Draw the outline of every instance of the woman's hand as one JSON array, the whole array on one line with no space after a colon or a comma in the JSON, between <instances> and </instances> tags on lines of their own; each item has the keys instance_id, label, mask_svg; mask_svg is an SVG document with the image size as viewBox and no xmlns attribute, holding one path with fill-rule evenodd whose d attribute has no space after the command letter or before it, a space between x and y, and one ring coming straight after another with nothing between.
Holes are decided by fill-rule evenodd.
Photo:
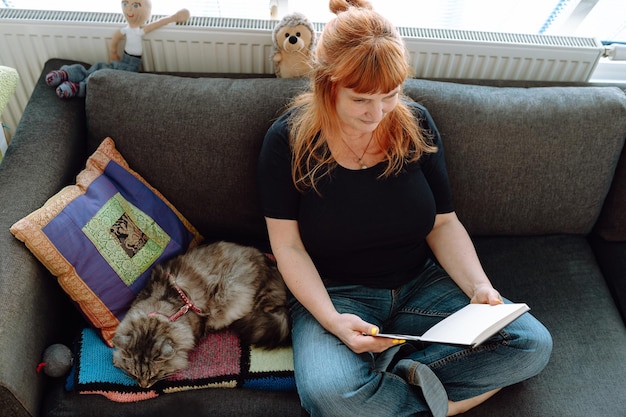
<instances>
[{"instance_id":1,"label":"woman's hand","mask_svg":"<svg viewBox=\"0 0 626 417\"><path fill-rule=\"evenodd\" d=\"M471 303L482 304L489 304L494 305L503 303L501 296L499 292L493 288L493 286L487 283L482 283L484 284L477 285L474 289L473 295L470 301Z\"/></svg>"},{"instance_id":2,"label":"woman's hand","mask_svg":"<svg viewBox=\"0 0 626 417\"><path fill-rule=\"evenodd\" d=\"M358 354L368 352L380 353L397 344L404 343L404 340L400 340L378 337L371 337L379 333L379 328L375 325L368 323L357 316L353 314L337 314L329 325L327 329L336 336L347 346L354 352Z\"/></svg>"}]
</instances>

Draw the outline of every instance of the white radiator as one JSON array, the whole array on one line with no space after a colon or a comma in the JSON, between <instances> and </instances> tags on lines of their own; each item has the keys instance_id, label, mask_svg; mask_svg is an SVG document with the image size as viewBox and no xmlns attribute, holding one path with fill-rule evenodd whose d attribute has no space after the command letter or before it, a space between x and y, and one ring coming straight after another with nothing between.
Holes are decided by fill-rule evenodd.
<instances>
[{"instance_id":1,"label":"white radiator","mask_svg":"<svg viewBox=\"0 0 626 417\"><path fill-rule=\"evenodd\" d=\"M428 78L505 79L511 80L588 81L603 51L601 44L592 38L585 38L406 28L398 28L407 41L416 77ZM0 64L16 68L20 76L20 84L2 116L3 123L15 129L45 62L51 58L66 58L92 63L108 60L108 48L113 32L124 24L122 14L74 12L55 12L9 9L0 9ZM220 18L193 18L186 23L162 28L144 37L143 67L145 71L237 73L273 73L271 33L276 21ZM316 29L321 30L322 24L316 24Z\"/></svg>"},{"instance_id":2,"label":"white radiator","mask_svg":"<svg viewBox=\"0 0 626 417\"><path fill-rule=\"evenodd\" d=\"M398 28L405 38L412 58L412 63L418 78L450 78L569 82L584 82L589 80L604 50L600 42L592 38L467 31L409 28Z\"/></svg>"}]
</instances>

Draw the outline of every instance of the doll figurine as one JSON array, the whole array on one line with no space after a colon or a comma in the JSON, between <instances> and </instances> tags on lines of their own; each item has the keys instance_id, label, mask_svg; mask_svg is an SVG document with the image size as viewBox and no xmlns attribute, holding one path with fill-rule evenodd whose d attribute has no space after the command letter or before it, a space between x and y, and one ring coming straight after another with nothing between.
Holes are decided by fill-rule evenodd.
<instances>
[{"instance_id":1,"label":"doll figurine","mask_svg":"<svg viewBox=\"0 0 626 417\"><path fill-rule=\"evenodd\" d=\"M61 98L85 97L87 84L90 75L98 70L107 68L119 70L138 72L141 66L142 46L142 36L169 23L186 21L190 15L188 9L181 9L176 13L147 24L151 16L151 0L122 0L121 4L123 13L128 25L116 31L113 36L109 53L110 63L96 63L88 69L79 64L65 65L58 70L52 71L46 75L46 82L49 86L56 87L56 93ZM118 52L118 44L125 36L126 42L123 55L120 60Z\"/></svg>"}]
</instances>

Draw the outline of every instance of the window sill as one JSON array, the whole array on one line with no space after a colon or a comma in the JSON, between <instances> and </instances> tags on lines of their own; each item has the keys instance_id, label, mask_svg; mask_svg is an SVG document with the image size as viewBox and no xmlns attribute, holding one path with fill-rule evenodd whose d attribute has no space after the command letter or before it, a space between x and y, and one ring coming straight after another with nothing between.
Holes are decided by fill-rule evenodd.
<instances>
[{"instance_id":1,"label":"window sill","mask_svg":"<svg viewBox=\"0 0 626 417\"><path fill-rule=\"evenodd\" d=\"M589 81L593 83L626 83L626 61L613 61L606 59L601 59L598 63Z\"/></svg>"}]
</instances>

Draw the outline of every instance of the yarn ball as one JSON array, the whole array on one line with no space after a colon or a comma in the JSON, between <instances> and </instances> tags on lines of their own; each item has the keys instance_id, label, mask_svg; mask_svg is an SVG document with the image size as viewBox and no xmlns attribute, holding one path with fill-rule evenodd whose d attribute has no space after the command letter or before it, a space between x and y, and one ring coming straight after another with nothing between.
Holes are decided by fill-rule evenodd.
<instances>
[{"instance_id":1,"label":"yarn ball","mask_svg":"<svg viewBox=\"0 0 626 417\"><path fill-rule=\"evenodd\" d=\"M73 362L73 355L71 350L66 346L62 344L52 344L43 352L43 360L40 366L43 370L45 374L51 377L60 377L67 374L72 366Z\"/></svg>"}]
</instances>

